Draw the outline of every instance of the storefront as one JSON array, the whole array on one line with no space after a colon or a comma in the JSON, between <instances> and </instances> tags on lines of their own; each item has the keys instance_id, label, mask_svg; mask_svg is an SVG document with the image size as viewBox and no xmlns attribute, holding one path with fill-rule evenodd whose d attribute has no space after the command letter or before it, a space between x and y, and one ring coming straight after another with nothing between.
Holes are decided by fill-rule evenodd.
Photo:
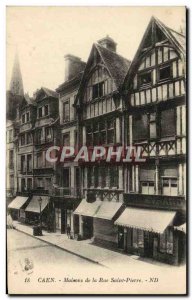
<instances>
[{"instance_id":1,"label":"storefront","mask_svg":"<svg viewBox=\"0 0 192 300\"><path fill-rule=\"evenodd\" d=\"M42 226L46 229L48 229L50 217L49 214L49 197L47 196L33 195L32 198L29 203L25 210L26 222L26 223L33 224L37 224L41 221L40 220L42 221Z\"/></svg>"},{"instance_id":2,"label":"storefront","mask_svg":"<svg viewBox=\"0 0 192 300\"><path fill-rule=\"evenodd\" d=\"M132 208L130 207L125 209L119 218L114 222L118 227L118 246L126 252L136 255L148 257L160 261L172 264L176 264L180 263L181 259L179 256L179 245L181 242L181 238L177 230L174 229L174 225L176 218L176 212L172 211L154 210L139 208Z\"/></svg>"},{"instance_id":3,"label":"storefront","mask_svg":"<svg viewBox=\"0 0 192 300\"><path fill-rule=\"evenodd\" d=\"M119 216L124 208L121 202L115 202L103 201L98 211L94 216L93 222L94 240L95 243L109 248L117 248L118 242L118 233L117 228L114 224L114 220Z\"/></svg>"},{"instance_id":4,"label":"storefront","mask_svg":"<svg viewBox=\"0 0 192 300\"><path fill-rule=\"evenodd\" d=\"M29 202L29 197L17 196L8 206L8 210L10 213L13 220L25 221L25 209Z\"/></svg>"},{"instance_id":5,"label":"storefront","mask_svg":"<svg viewBox=\"0 0 192 300\"><path fill-rule=\"evenodd\" d=\"M74 212L74 217L76 224L80 225L79 226L79 229L76 230L76 234L77 233L84 239L92 238L94 233L94 220L93 218L99 209L102 203L101 201L87 202L86 198L85 200L84 198ZM79 221L77 221L77 216L79 217Z\"/></svg>"}]
</instances>

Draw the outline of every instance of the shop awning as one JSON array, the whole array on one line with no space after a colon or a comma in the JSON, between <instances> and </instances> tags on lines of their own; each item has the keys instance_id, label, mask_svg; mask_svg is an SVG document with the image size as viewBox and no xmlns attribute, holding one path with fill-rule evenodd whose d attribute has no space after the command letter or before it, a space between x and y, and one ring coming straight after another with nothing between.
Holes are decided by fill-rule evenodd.
<instances>
[{"instance_id":1,"label":"shop awning","mask_svg":"<svg viewBox=\"0 0 192 300\"><path fill-rule=\"evenodd\" d=\"M94 217L108 220L112 220L112 219L116 214L122 206L122 203L120 202L113 202L103 201L98 211Z\"/></svg>"},{"instance_id":2,"label":"shop awning","mask_svg":"<svg viewBox=\"0 0 192 300\"><path fill-rule=\"evenodd\" d=\"M29 197L17 196L8 206L8 208L12 209L16 209L18 210L22 208L22 207L27 201Z\"/></svg>"},{"instance_id":3,"label":"shop awning","mask_svg":"<svg viewBox=\"0 0 192 300\"><path fill-rule=\"evenodd\" d=\"M121 226L136 228L144 230L149 231L160 233L163 233L167 226L172 225L176 212L165 211L157 210L153 210L138 208L133 208L129 207L131 208L126 208L118 219L116 220L115 224Z\"/></svg>"},{"instance_id":4,"label":"shop awning","mask_svg":"<svg viewBox=\"0 0 192 300\"><path fill-rule=\"evenodd\" d=\"M174 228L185 233L186 233L186 222L185 224L178 226L174 226Z\"/></svg>"},{"instance_id":5,"label":"shop awning","mask_svg":"<svg viewBox=\"0 0 192 300\"><path fill-rule=\"evenodd\" d=\"M28 212L40 213L40 207L39 198L41 197L42 200L41 205L41 213L47 206L49 201L49 197L47 196L42 196L34 195L31 200L29 204L26 208L25 211Z\"/></svg>"},{"instance_id":6,"label":"shop awning","mask_svg":"<svg viewBox=\"0 0 192 300\"><path fill-rule=\"evenodd\" d=\"M86 216L93 217L98 210L102 202L100 201L96 201L92 203L86 201L86 199L83 199L79 205L73 213L76 214Z\"/></svg>"}]
</instances>

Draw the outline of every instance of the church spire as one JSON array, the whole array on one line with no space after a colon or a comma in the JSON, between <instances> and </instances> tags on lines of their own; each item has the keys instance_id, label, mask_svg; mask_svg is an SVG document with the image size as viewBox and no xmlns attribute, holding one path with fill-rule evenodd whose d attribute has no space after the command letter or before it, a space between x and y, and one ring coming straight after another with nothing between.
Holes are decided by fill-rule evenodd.
<instances>
[{"instance_id":1,"label":"church spire","mask_svg":"<svg viewBox=\"0 0 192 300\"><path fill-rule=\"evenodd\" d=\"M20 67L18 52L16 52L13 68L11 80L10 85L10 90L12 94L17 95L23 96L24 94L23 84L21 72Z\"/></svg>"}]
</instances>

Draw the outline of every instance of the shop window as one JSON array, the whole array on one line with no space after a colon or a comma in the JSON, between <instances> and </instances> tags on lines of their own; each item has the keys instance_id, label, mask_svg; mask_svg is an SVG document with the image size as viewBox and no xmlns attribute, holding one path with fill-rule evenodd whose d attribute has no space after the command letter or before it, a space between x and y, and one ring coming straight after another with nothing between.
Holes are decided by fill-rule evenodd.
<instances>
[{"instance_id":1,"label":"shop window","mask_svg":"<svg viewBox=\"0 0 192 300\"><path fill-rule=\"evenodd\" d=\"M171 178L167 177L162 177L162 194L164 195L177 196L178 194L178 179L174 177Z\"/></svg>"},{"instance_id":2,"label":"shop window","mask_svg":"<svg viewBox=\"0 0 192 300\"><path fill-rule=\"evenodd\" d=\"M146 140L148 137L148 118L147 114L143 114L145 115L141 115L133 116L133 137L134 141Z\"/></svg>"},{"instance_id":3,"label":"shop window","mask_svg":"<svg viewBox=\"0 0 192 300\"><path fill-rule=\"evenodd\" d=\"M143 87L148 86L152 84L152 75L151 71L147 71L149 72L146 72L139 74L138 79L139 77L139 81L140 87Z\"/></svg>"},{"instance_id":4,"label":"shop window","mask_svg":"<svg viewBox=\"0 0 192 300\"><path fill-rule=\"evenodd\" d=\"M159 80L162 81L166 80L171 78L171 66L169 65L167 66L165 66L159 69Z\"/></svg>"},{"instance_id":5,"label":"shop window","mask_svg":"<svg viewBox=\"0 0 192 300\"><path fill-rule=\"evenodd\" d=\"M149 194L154 194L154 182L152 181L145 181L141 182L141 193L143 194L147 194L151 195Z\"/></svg>"},{"instance_id":6,"label":"shop window","mask_svg":"<svg viewBox=\"0 0 192 300\"><path fill-rule=\"evenodd\" d=\"M67 102L66 100L63 104L63 122L67 122L70 121L70 104L69 99Z\"/></svg>"},{"instance_id":7,"label":"shop window","mask_svg":"<svg viewBox=\"0 0 192 300\"><path fill-rule=\"evenodd\" d=\"M46 117L49 113L49 110L48 105L45 105L44 108L44 114Z\"/></svg>"},{"instance_id":8,"label":"shop window","mask_svg":"<svg viewBox=\"0 0 192 300\"><path fill-rule=\"evenodd\" d=\"M164 253L173 254L173 231L169 229L168 229L162 234L160 234L159 247L160 252Z\"/></svg>"},{"instance_id":9,"label":"shop window","mask_svg":"<svg viewBox=\"0 0 192 300\"><path fill-rule=\"evenodd\" d=\"M144 248L144 231L142 230L133 228L132 235L132 246L135 248Z\"/></svg>"},{"instance_id":10,"label":"shop window","mask_svg":"<svg viewBox=\"0 0 192 300\"><path fill-rule=\"evenodd\" d=\"M176 133L175 111L174 109L170 109L161 112L161 135L162 139L164 137L174 136Z\"/></svg>"},{"instance_id":11,"label":"shop window","mask_svg":"<svg viewBox=\"0 0 192 300\"><path fill-rule=\"evenodd\" d=\"M41 118L42 116L42 108L41 106L38 110L38 117Z\"/></svg>"}]
</instances>

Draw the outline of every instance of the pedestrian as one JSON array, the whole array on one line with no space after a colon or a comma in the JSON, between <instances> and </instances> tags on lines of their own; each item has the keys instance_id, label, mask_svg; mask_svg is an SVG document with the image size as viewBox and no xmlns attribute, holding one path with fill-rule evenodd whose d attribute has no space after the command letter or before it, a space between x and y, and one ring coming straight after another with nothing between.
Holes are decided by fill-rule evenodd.
<instances>
[{"instance_id":1,"label":"pedestrian","mask_svg":"<svg viewBox=\"0 0 192 300\"><path fill-rule=\"evenodd\" d=\"M68 238L70 238L71 230L70 226L71 225L67 224L67 234Z\"/></svg>"}]
</instances>

